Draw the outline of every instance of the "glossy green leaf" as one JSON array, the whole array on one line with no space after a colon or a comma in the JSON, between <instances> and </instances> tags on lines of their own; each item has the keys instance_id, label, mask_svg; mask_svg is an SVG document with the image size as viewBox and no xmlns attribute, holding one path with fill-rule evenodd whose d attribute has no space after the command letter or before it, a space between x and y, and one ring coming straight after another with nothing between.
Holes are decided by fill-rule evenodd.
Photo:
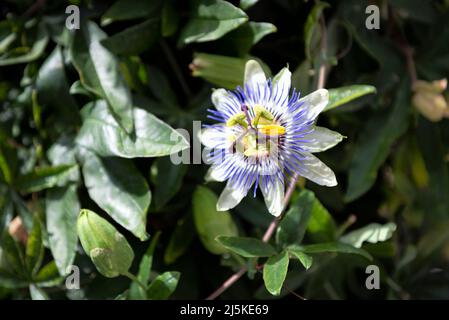
<instances>
[{"instance_id":1,"label":"glossy green leaf","mask_svg":"<svg viewBox=\"0 0 449 320\"><path fill-rule=\"evenodd\" d=\"M151 114L146 110L136 107L133 110L135 125L135 136L129 135L117 124L109 110L105 101L100 100L95 102L90 103L83 108L83 114L84 122L79 132L76 140L77 144L82 146L92 151L101 156L117 156L125 158L164 156L178 152L189 147L189 144L183 136L168 125Z\"/></svg>"},{"instance_id":2,"label":"glossy green leaf","mask_svg":"<svg viewBox=\"0 0 449 320\"><path fill-rule=\"evenodd\" d=\"M167 264L172 264L181 256L187 251L193 240L195 235L193 219L192 215L188 214L185 218L178 220L176 227L172 233L164 254L164 262Z\"/></svg>"},{"instance_id":3,"label":"glossy green leaf","mask_svg":"<svg viewBox=\"0 0 449 320\"><path fill-rule=\"evenodd\" d=\"M49 297L43 289L33 284L32 283L29 287L29 289L32 300L49 300Z\"/></svg>"},{"instance_id":4,"label":"glossy green leaf","mask_svg":"<svg viewBox=\"0 0 449 320\"><path fill-rule=\"evenodd\" d=\"M139 270L137 275L137 279L143 284L147 284L150 278L150 275L153 263L153 257L161 232L157 232L152 238L149 246L147 250L141 260L139 266ZM129 290L129 297L132 299L139 299L146 300L147 294L136 282L132 282L131 286Z\"/></svg>"},{"instance_id":5,"label":"glossy green leaf","mask_svg":"<svg viewBox=\"0 0 449 320\"><path fill-rule=\"evenodd\" d=\"M249 21L233 31L224 36L222 40L225 45L230 45L234 47L236 52L241 56L245 56L250 51L251 47L258 43L263 38L268 35L277 31L276 26L270 23L262 22L257 22Z\"/></svg>"},{"instance_id":6,"label":"glossy green leaf","mask_svg":"<svg viewBox=\"0 0 449 320\"><path fill-rule=\"evenodd\" d=\"M152 180L155 186L154 192L153 192L155 207L159 209L166 205L167 202L178 192L181 187L182 182L183 178L187 171L187 166L183 164L179 164L177 165L173 164L169 157L163 157L155 160L151 168L151 172Z\"/></svg>"},{"instance_id":7,"label":"glossy green leaf","mask_svg":"<svg viewBox=\"0 0 449 320\"><path fill-rule=\"evenodd\" d=\"M61 283L64 279L59 273L57 266L55 262L56 261L51 261L42 267L39 271L33 278L33 282L37 283L41 287L52 287L57 285Z\"/></svg>"},{"instance_id":8,"label":"glossy green leaf","mask_svg":"<svg viewBox=\"0 0 449 320\"><path fill-rule=\"evenodd\" d=\"M323 111L324 112L336 108L349 102L362 96L373 93L376 93L376 87L369 85L351 85L351 86L329 89L329 102Z\"/></svg>"},{"instance_id":9,"label":"glossy green leaf","mask_svg":"<svg viewBox=\"0 0 449 320\"><path fill-rule=\"evenodd\" d=\"M75 34L73 42L70 48L71 56L75 67L80 75L80 79L86 88L103 98L106 99L114 117L126 132L131 133L133 130L133 109L130 91L125 82L119 68L119 63L116 57L101 44L101 41L108 36L93 22L89 21L81 26Z\"/></svg>"},{"instance_id":10,"label":"glossy green leaf","mask_svg":"<svg viewBox=\"0 0 449 320\"><path fill-rule=\"evenodd\" d=\"M33 45L27 51L26 53L16 56L8 56L0 58L0 67L10 65L23 63L27 63L35 60L39 58L43 53L47 45L49 38L45 25L41 22L37 28L36 40L35 38Z\"/></svg>"},{"instance_id":11,"label":"glossy green leaf","mask_svg":"<svg viewBox=\"0 0 449 320\"><path fill-rule=\"evenodd\" d=\"M248 9L254 5L259 1L257 0L240 0L240 6L243 10L247 10Z\"/></svg>"},{"instance_id":12,"label":"glossy green leaf","mask_svg":"<svg viewBox=\"0 0 449 320\"><path fill-rule=\"evenodd\" d=\"M160 18L150 18L141 23L135 25L121 31L109 37L102 40L101 43L108 49L115 54L122 55L136 55L141 53L152 47L158 39L160 35Z\"/></svg>"},{"instance_id":13,"label":"glossy green leaf","mask_svg":"<svg viewBox=\"0 0 449 320\"><path fill-rule=\"evenodd\" d=\"M51 189L47 191L46 202L46 222L49 241L49 245L59 271L61 275L65 275L68 271L68 269L73 263L76 254L77 244L77 234L74 225L76 225L77 218L80 210L80 206L77 195L77 188L74 184L69 186Z\"/></svg>"},{"instance_id":14,"label":"glossy green leaf","mask_svg":"<svg viewBox=\"0 0 449 320\"><path fill-rule=\"evenodd\" d=\"M279 295L280 293L288 271L289 259L288 252L284 251L277 255L270 257L264 265L263 272L263 277L265 286L268 291L273 295Z\"/></svg>"},{"instance_id":15,"label":"glossy green leaf","mask_svg":"<svg viewBox=\"0 0 449 320\"><path fill-rule=\"evenodd\" d=\"M160 12L161 6L162 1L158 0L118 0L105 12L101 18L101 25L104 26L117 21L121 21L142 18L150 16L156 16Z\"/></svg>"},{"instance_id":16,"label":"glossy green leaf","mask_svg":"<svg viewBox=\"0 0 449 320\"><path fill-rule=\"evenodd\" d=\"M368 259L368 260L372 260L371 255L367 252L365 250L354 247L354 246L339 242L331 242L329 243L312 244L296 247L297 246L292 246L294 250L298 250L308 254L321 253L341 253L356 254L364 257Z\"/></svg>"},{"instance_id":17,"label":"glossy green leaf","mask_svg":"<svg viewBox=\"0 0 449 320\"><path fill-rule=\"evenodd\" d=\"M236 28L248 20L247 14L240 9L234 6L230 3L222 0L194 0L192 6L190 15L190 19L181 32L179 40L180 44L186 44L194 42L203 42L215 40L223 36L223 35Z\"/></svg>"},{"instance_id":18,"label":"glossy green leaf","mask_svg":"<svg viewBox=\"0 0 449 320\"><path fill-rule=\"evenodd\" d=\"M30 233L28 237L25 253L25 261L29 274L32 276L36 274L40 268L43 259L44 253L44 246L43 241L42 228L41 223L38 218L34 218L33 226Z\"/></svg>"},{"instance_id":19,"label":"glossy green leaf","mask_svg":"<svg viewBox=\"0 0 449 320\"><path fill-rule=\"evenodd\" d=\"M146 229L146 218L147 212L151 199L151 193L145 180L138 170L135 167L131 161L119 158L101 158L84 149L83 156L82 170L86 188L90 197L117 222L142 240L147 239Z\"/></svg>"},{"instance_id":20,"label":"glossy green leaf","mask_svg":"<svg viewBox=\"0 0 449 320\"><path fill-rule=\"evenodd\" d=\"M288 252L299 260L306 270L310 268L312 264L313 260L313 258L302 251L295 247L290 247L286 250L288 250Z\"/></svg>"},{"instance_id":21,"label":"glossy green leaf","mask_svg":"<svg viewBox=\"0 0 449 320\"><path fill-rule=\"evenodd\" d=\"M44 62L39 70L36 81L37 95L40 103L45 106L51 106L55 112L61 115L65 122L74 125L80 124L80 118L77 104L69 92L69 86L64 68L64 62L61 49L58 45Z\"/></svg>"},{"instance_id":22,"label":"glossy green leaf","mask_svg":"<svg viewBox=\"0 0 449 320\"><path fill-rule=\"evenodd\" d=\"M364 242L372 243L376 243L386 241L390 239L396 229L396 225L393 223L389 223L382 225L377 223L373 223L361 228L350 232L341 237L340 240L341 242L349 244L357 248L360 248Z\"/></svg>"},{"instance_id":23,"label":"glossy green leaf","mask_svg":"<svg viewBox=\"0 0 449 320\"><path fill-rule=\"evenodd\" d=\"M221 236L216 237L216 241L226 248L242 256L247 258L262 257L269 257L275 255L276 251L271 245L260 240L255 238L245 237L237 237Z\"/></svg>"},{"instance_id":24,"label":"glossy green leaf","mask_svg":"<svg viewBox=\"0 0 449 320\"><path fill-rule=\"evenodd\" d=\"M128 274L130 268L134 257L134 253L126 238L109 222L92 211L85 209L81 210L77 222L77 232L81 243L85 251L89 256L97 269L103 276L110 278Z\"/></svg>"},{"instance_id":25,"label":"glossy green leaf","mask_svg":"<svg viewBox=\"0 0 449 320\"><path fill-rule=\"evenodd\" d=\"M76 156L76 149L77 147L73 135L63 135L52 145L51 145L47 152L47 156L49 160L53 166L66 165L74 165L67 174L60 178L58 185L64 186L69 183L78 183L80 180L80 176L79 167L77 163Z\"/></svg>"},{"instance_id":26,"label":"glossy green leaf","mask_svg":"<svg viewBox=\"0 0 449 320\"><path fill-rule=\"evenodd\" d=\"M164 272L164 273L156 277L148 287L147 293L148 299L153 300L165 300L169 298L173 293L176 289L180 276L180 272Z\"/></svg>"},{"instance_id":27,"label":"glossy green leaf","mask_svg":"<svg viewBox=\"0 0 449 320\"><path fill-rule=\"evenodd\" d=\"M352 201L359 197L369 190L374 183L377 176L377 172L379 168L387 158L392 145L407 129L409 125L409 116L411 108L409 99L410 95L409 87L409 81L404 81L399 88L394 104L389 112L375 117L369 120L360 137L356 144L352 159L350 166L349 175L348 188L345 197L346 201Z\"/></svg>"},{"instance_id":28,"label":"glossy green leaf","mask_svg":"<svg viewBox=\"0 0 449 320\"><path fill-rule=\"evenodd\" d=\"M332 216L329 212L315 196L313 204L311 216L308 223L307 228L307 232L308 238L316 242L328 242L335 241L337 229L336 224Z\"/></svg>"},{"instance_id":29,"label":"glossy green leaf","mask_svg":"<svg viewBox=\"0 0 449 320\"><path fill-rule=\"evenodd\" d=\"M19 177L15 184L16 188L22 192L28 193L40 191L49 188L56 186L61 186L65 183L67 176L72 172L70 172L76 165L58 165L60 166L46 167L38 167L32 172Z\"/></svg>"},{"instance_id":30,"label":"glossy green leaf","mask_svg":"<svg viewBox=\"0 0 449 320\"><path fill-rule=\"evenodd\" d=\"M201 77L217 86L229 89L234 89L238 86L242 86L244 77L245 66L248 59L243 59L225 56L202 53L195 53L194 58L190 66L193 77ZM259 61L264 69L265 73L269 75L271 72L265 64Z\"/></svg>"},{"instance_id":31,"label":"glossy green leaf","mask_svg":"<svg viewBox=\"0 0 449 320\"><path fill-rule=\"evenodd\" d=\"M304 190L295 202L293 202L291 206L280 223L276 232L276 243L283 247L295 243L300 243L303 238L312 213L312 211L315 199L313 192L306 190Z\"/></svg>"},{"instance_id":32,"label":"glossy green leaf","mask_svg":"<svg viewBox=\"0 0 449 320\"><path fill-rule=\"evenodd\" d=\"M238 231L230 212L218 212L216 209L217 197L212 191L207 188L202 186L198 186L193 195L192 205L194 221L197 232L201 241L207 250L215 254L222 254L227 250L214 239L218 236L238 236Z\"/></svg>"}]
</instances>

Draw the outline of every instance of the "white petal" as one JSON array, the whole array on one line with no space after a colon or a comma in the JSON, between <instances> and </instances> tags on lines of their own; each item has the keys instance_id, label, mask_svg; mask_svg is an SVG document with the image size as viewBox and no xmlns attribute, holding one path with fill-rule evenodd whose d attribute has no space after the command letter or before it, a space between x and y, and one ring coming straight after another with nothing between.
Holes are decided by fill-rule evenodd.
<instances>
[{"instance_id":1,"label":"white petal","mask_svg":"<svg viewBox=\"0 0 449 320\"><path fill-rule=\"evenodd\" d=\"M338 185L336 179L334 172L316 157L313 154L305 153L301 155L305 158L301 160L301 165L299 168L299 174L304 177L320 185L329 186L329 187Z\"/></svg>"},{"instance_id":2,"label":"white petal","mask_svg":"<svg viewBox=\"0 0 449 320\"><path fill-rule=\"evenodd\" d=\"M245 67L244 84L248 85L253 88L257 87L259 85L264 85L266 82L266 77L264 72L262 68L258 62L254 60L248 60Z\"/></svg>"},{"instance_id":3,"label":"white petal","mask_svg":"<svg viewBox=\"0 0 449 320\"><path fill-rule=\"evenodd\" d=\"M278 105L278 107L287 105L289 93L291 85L291 73L288 68L283 68L273 79L273 86L274 98L277 102L282 103L282 105Z\"/></svg>"},{"instance_id":4,"label":"white petal","mask_svg":"<svg viewBox=\"0 0 449 320\"><path fill-rule=\"evenodd\" d=\"M211 98L212 102L217 110L228 116L240 111L235 107L238 105L238 101L236 101L236 98L226 90L222 88L218 89L214 89L212 93Z\"/></svg>"},{"instance_id":5,"label":"white petal","mask_svg":"<svg viewBox=\"0 0 449 320\"><path fill-rule=\"evenodd\" d=\"M208 148L213 149L218 148L222 149L227 147L227 135L226 131L228 128L223 125L223 126L220 127L214 126L207 128L203 128L200 132L199 140L200 140L202 144Z\"/></svg>"},{"instance_id":6,"label":"white petal","mask_svg":"<svg viewBox=\"0 0 449 320\"><path fill-rule=\"evenodd\" d=\"M231 186L230 182L228 182L225 188L222 192L217 202L216 207L217 211L225 211L233 208L239 204L243 198L247 195L248 191L251 187L251 185L247 186L248 187L235 188Z\"/></svg>"},{"instance_id":7,"label":"white petal","mask_svg":"<svg viewBox=\"0 0 449 320\"><path fill-rule=\"evenodd\" d=\"M273 215L277 217L282 213L284 205L284 187L282 183L279 179L275 179L275 183L269 183L264 187L260 187L265 200L265 203L267 207L269 212Z\"/></svg>"},{"instance_id":8,"label":"white petal","mask_svg":"<svg viewBox=\"0 0 449 320\"><path fill-rule=\"evenodd\" d=\"M305 116L307 119L312 120L316 118L321 111L325 108L328 103L329 97L329 92L325 89L319 89L302 98L299 101L304 103L303 107L307 109ZM300 111L303 108L299 108Z\"/></svg>"},{"instance_id":9,"label":"white petal","mask_svg":"<svg viewBox=\"0 0 449 320\"><path fill-rule=\"evenodd\" d=\"M223 169L226 167L222 166L216 166L214 165L210 167L205 176L205 181L208 182L216 181L217 182L222 182L226 180L226 171Z\"/></svg>"},{"instance_id":10,"label":"white petal","mask_svg":"<svg viewBox=\"0 0 449 320\"><path fill-rule=\"evenodd\" d=\"M304 136L303 140L308 140L307 142L301 143L303 147L307 148L308 151L313 153L315 152L319 152L327 150L333 147L337 144L343 140L343 136L337 132L328 129L323 127L316 126L312 132Z\"/></svg>"}]
</instances>

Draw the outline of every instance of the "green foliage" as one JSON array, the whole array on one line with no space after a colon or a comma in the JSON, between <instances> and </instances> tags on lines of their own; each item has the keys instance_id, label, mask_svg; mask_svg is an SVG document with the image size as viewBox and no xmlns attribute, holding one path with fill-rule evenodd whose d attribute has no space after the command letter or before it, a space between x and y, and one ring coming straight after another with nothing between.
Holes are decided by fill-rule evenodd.
<instances>
[{"instance_id":1,"label":"green foliage","mask_svg":"<svg viewBox=\"0 0 449 320\"><path fill-rule=\"evenodd\" d=\"M222 298L278 299L295 294L310 299L380 298L448 299L449 200L449 127L447 118L431 123L413 105L415 69L417 80L432 81L447 77L449 70L449 6L443 1L392 0L377 2L381 9L380 30L369 30L365 27L367 0L328 1L122 0L73 0L81 12L80 29L68 30L65 25L67 3L54 1L7 1L0 12L0 299L203 299L233 272L245 273L235 289L224 292ZM303 96L315 90L321 79L329 90L329 102L316 122L340 133L345 137L339 146L316 155L336 173L338 186L327 189L300 178L283 215L274 222L268 214L259 190L250 193L235 209L217 212L217 195L225 183L205 181L206 163L177 164L172 159L195 160L198 147L192 121L216 123L207 117L213 89L223 88L231 90L243 85L245 65L250 58L259 61L267 75L286 66L292 73L292 84ZM381 290L365 290L365 267L375 263L381 270ZM64 286L73 265L79 267L81 288L75 293ZM447 88L441 95L447 101Z\"/></svg>"},{"instance_id":2,"label":"green foliage","mask_svg":"<svg viewBox=\"0 0 449 320\"><path fill-rule=\"evenodd\" d=\"M228 212L218 212L216 209L217 197L212 191L205 187L198 186L193 195L192 203L193 207L193 214L196 230L201 241L207 250L215 254L222 254L227 250L221 245L215 241L217 236L237 236L238 232L237 228L230 213Z\"/></svg>"}]
</instances>

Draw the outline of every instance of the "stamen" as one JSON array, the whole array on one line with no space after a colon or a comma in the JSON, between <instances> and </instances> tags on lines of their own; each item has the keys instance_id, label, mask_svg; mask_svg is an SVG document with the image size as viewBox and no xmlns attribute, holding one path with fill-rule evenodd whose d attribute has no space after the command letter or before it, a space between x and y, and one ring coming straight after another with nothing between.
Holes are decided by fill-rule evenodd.
<instances>
[{"instance_id":1,"label":"stamen","mask_svg":"<svg viewBox=\"0 0 449 320\"><path fill-rule=\"evenodd\" d=\"M250 116L248 110L248 106L245 104L244 103L241 107L242 112L245 114L247 122L250 127L250 128L254 129L253 125L252 124Z\"/></svg>"}]
</instances>

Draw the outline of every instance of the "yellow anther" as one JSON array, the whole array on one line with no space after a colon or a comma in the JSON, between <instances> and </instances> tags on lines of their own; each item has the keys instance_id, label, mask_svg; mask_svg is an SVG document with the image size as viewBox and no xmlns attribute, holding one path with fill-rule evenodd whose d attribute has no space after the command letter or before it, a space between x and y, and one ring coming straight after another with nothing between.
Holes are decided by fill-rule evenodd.
<instances>
[{"instance_id":1,"label":"yellow anther","mask_svg":"<svg viewBox=\"0 0 449 320\"><path fill-rule=\"evenodd\" d=\"M226 125L226 126L231 127L235 126L235 125L239 124L246 128L248 127L248 125L246 121L246 115L243 113L239 113L237 114L236 114L227 120Z\"/></svg>"},{"instance_id":2,"label":"yellow anther","mask_svg":"<svg viewBox=\"0 0 449 320\"><path fill-rule=\"evenodd\" d=\"M273 115L262 106L258 104L257 104L253 106L253 111L254 109L255 116L252 121L252 125L256 127L257 127L260 122L262 121L266 123L271 121L274 119Z\"/></svg>"},{"instance_id":3,"label":"yellow anther","mask_svg":"<svg viewBox=\"0 0 449 320\"><path fill-rule=\"evenodd\" d=\"M274 124L270 124L266 125L259 125L258 127L258 131L268 136L280 136L285 134L285 128L282 126Z\"/></svg>"}]
</instances>

